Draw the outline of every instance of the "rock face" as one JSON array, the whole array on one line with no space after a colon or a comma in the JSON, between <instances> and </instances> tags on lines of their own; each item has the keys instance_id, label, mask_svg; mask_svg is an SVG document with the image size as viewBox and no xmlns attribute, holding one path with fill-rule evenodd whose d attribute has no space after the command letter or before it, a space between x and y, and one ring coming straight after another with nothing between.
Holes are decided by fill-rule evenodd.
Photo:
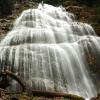
<instances>
[{"instance_id":1,"label":"rock face","mask_svg":"<svg viewBox=\"0 0 100 100\"><path fill-rule=\"evenodd\" d=\"M15 20L15 16L8 16L8 17L4 19L0 19L0 39L1 39L5 36L8 31L12 29L14 18Z\"/></svg>"}]
</instances>

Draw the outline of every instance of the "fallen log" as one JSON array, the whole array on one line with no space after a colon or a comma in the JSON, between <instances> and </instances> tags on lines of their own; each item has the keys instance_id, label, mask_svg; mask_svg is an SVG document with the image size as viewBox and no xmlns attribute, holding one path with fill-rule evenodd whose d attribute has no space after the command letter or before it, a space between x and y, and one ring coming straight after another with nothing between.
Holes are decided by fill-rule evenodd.
<instances>
[{"instance_id":1,"label":"fallen log","mask_svg":"<svg viewBox=\"0 0 100 100\"><path fill-rule=\"evenodd\" d=\"M86 100L84 98L73 94L62 93L58 92L52 92L44 91L34 90L32 92L34 97L35 96L43 96L49 98L62 97L72 100Z\"/></svg>"},{"instance_id":2,"label":"fallen log","mask_svg":"<svg viewBox=\"0 0 100 100\"><path fill-rule=\"evenodd\" d=\"M13 73L9 71L5 70L6 71L0 72L0 77L2 77L2 80L0 82L0 88L3 88L4 89L8 87L9 85L10 87L10 81L8 80L8 76L9 77L15 80L19 83L22 88L22 92L24 92L26 89L24 83L23 83L21 79L20 81L20 78Z\"/></svg>"}]
</instances>

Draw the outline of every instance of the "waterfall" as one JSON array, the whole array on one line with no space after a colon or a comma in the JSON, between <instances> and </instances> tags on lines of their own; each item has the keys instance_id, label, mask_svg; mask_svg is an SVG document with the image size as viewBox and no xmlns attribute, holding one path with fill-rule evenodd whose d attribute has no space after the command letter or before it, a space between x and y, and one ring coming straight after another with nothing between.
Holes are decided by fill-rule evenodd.
<instances>
[{"instance_id":1,"label":"waterfall","mask_svg":"<svg viewBox=\"0 0 100 100\"><path fill-rule=\"evenodd\" d=\"M31 86L33 90L50 91L54 92L58 92L71 93L83 96L83 97L88 98L95 96L96 96L96 91L89 75L88 70L87 53L91 48L91 51L100 51L100 45L99 47L100 39L97 35L96 35L94 30L93 29L89 24L78 22L75 20L75 16L71 13L64 11L66 10L62 7L55 7L51 5L43 4L39 4L38 8L36 9L31 9L23 11L19 18L15 21L13 29L9 32L1 42L0 45L0 71L6 69L13 72L26 82L29 86Z\"/></svg>"}]
</instances>

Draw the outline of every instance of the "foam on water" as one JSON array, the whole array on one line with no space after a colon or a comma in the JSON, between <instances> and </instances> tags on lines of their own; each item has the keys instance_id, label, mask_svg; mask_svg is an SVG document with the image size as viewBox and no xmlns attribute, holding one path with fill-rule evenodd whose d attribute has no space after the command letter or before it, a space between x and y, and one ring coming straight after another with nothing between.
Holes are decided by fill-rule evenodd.
<instances>
[{"instance_id":1,"label":"foam on water","mask_svg":"<svg viewBox=\"0 0 100 100\"><path fill-rule=\"evenodd\" d=\"M1 42L0 45L0 70L4 70L6 67L6 69L14 72L20 77L25 80L25 82L35 90L51 91L60 92L65 92L77 94L82 96L86 98L88 98L92 97L96 95L96 91L87 71L88 65L86 58L87 56L86 51L89 51L89 46L93 51L96 50L100 51L99 42L100 44L100 38L96 36L96 35L92 27L88 24L75 21L75 18L73 14L65 11L65 9L61 7L55 7L50 5L44 4L40 4L38 8L37 9L33 9L25 10L16 21L13 28Z\"/></svg>"}]
</instances>

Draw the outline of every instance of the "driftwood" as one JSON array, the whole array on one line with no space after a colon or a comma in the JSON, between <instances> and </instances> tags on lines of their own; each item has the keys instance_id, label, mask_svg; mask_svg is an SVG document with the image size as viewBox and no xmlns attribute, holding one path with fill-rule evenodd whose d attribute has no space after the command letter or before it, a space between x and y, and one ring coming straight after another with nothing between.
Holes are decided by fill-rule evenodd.
<instances>
[{"instance_id":1,"label":"driftwood","mask_svg":"<svg viewBox=\"0 0 100 100\"><path fill-rule=\"evenodd\" d=\"M58 97L62 97L67 98L71 100L86 100L84 98L76 95L64 93L50 92L43 91L35 90L33 92L32 90L33 96L42 96L50 98Z\"/></svg>"},{"instance_id":2,"label":"driftwood","mask_svg":"<svg viewBox=\"0 0 100 100\"><path fill-rule=\"evenodd\" d=\"M3 88L4 89L8 87L9 85L10 87L10 81L8 80L8 76L9 77L15 80L19 83L22 88L22 91L25 91L26 87L25 89L25 86L18 76L17 76L13 73L6 70L2 72L0 72L0 79L1 77L0 84L0 88Z\"/></svg>"}]
</instances>

